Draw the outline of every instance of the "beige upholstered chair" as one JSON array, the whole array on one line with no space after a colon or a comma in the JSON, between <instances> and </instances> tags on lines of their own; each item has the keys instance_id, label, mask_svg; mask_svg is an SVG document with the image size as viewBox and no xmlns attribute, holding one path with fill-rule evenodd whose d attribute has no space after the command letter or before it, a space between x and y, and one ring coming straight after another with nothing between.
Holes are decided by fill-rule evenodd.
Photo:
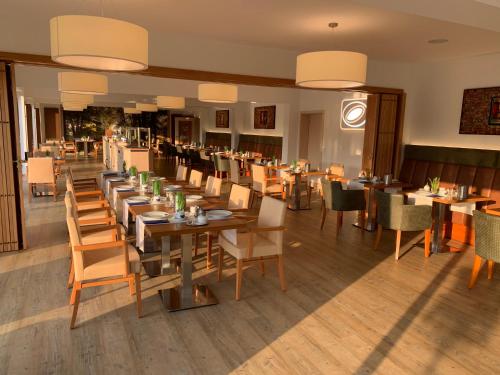
<instances>
[{"instance_id":1,"label":"beige upholstered chair","mask_svg":"<svg viewBox=\"0 0 500 375\"><path fill-rule=\"evenodd\" d=\"M202 182L203 173L199 171L195 170L191 170L190 176L189 179L189 187L196 188L201 188Z\"/></svg>"},{"instance_id":2,"label":"beige upholstered chair","mask_svg":"<svg viewBox=\"0 0 500 375\"><path fill-rule=\"evenodd\" d=\"M242 176L240 172L240 168L239 163L238 161L234 159L230 159L229 161L230 169L230 181L235 184L251 186L252 184L252 178L249 176Z\"/></svg>"},{"instance_id":3,"label":"beige upholstered chair","mask_svg":"<svg viewBox=\"0 0 500 375\"><path fill-rule=\"evenodd\" d=\"M88 233L79 234L74 216L67 215L67 223L74 266L74 280L70 303L73 304L73 310L70 327L74 329L79 303L81 290L85 288L121 282L128 282L131 294L135 291L137 302L137 316L141 317L142 313L141 290L141 281L140 277L141 265L139 256L136 250L124 240L122 240L120 228L116 225L110 225L102 234L103 228L97 229L98 234L92 233L94 237L90 238Z\"/></svg>"},{"instance_id":4,"label":"beige upholstered chair","mask_svg":"<svg viewBox=\"0 0 500 375\"><path fill-rule=\"evenodd\" d=\"M186 181L187 177L188 168L186 166L180 165L179 164L177 171L176 177L176 181Z\"/></svg>"},{"instance_id":5,"label":"beige upholstered chair","mask_svg":"<svg viewBox=\"0 0 500 375\"><path fill-rule=\"evenodd\" d=\"M282 254L283 250L283 237L286 209L286 203L282 201L269 197L264 197L261 206L256 227L248 227L248 232L242 234L236 230L228 230L222 231L218 241L220 246L218 260L218 281L222 276L222 272L224 251L236 258L236 291L235 296L236 300L240 300L243 269L243 265L256 262L260 263L262 273L264 273L264 260L276 260L278 264L278 270L281 288L284 292L286 289L286 284L284 272L283 258Z\"/></svg>"},{"instance_id":6,"label":"beige upholstered chair","mask_svg":"<svg viewBox=\"0 0 500 375\"><path fill-rule=\"evenodd\" d=\"M234 184L231 186L231 190L227 206L227 209L234 212L244 212L249 209L251 193L251 189L238 185ZM212 262L212 256L213 240L218 236L218 232L207 232L207 269L211 268ZM198 235L196 239L196 245L198 242Z\"/></svg>"},{"instance_id":7,"label":"beige upholstered chair","mask_svg":"<svg viewBox=\"0 0 500 375\"><path fill-rule=\"evenodd\" d=\"M68 166L67 173L70 178L72 184L74 188L74 190L78 191L85 190L98 190L99 185L96 178L83 178L75 179L73 173L72 168Z\"/></svg>"},{"instance_id":8,"label":"beige upholstered chair","mask_svg":"<svg viewBox=\"0 0 500 375\"><path fill-rule=\"evenodd\" d=\"M278 183L280 178L276 177L269 177L265 166L261 166L256 164L252 164L253 189L257 194L261 195L277 195L281 196L283 192L283 188L281 183Z\"/></svg>"},{"instance_id":9,"label":"beige upholstered chair","mask_svg":"<svg viewBox=\"0 0 500 375\"><path fill-rule=\"evenodd\" d=\"M65 158L67 154L74 154L76 159L77 157L78 159L78 150L75 142L73 141L65 141L63 145L63 153Z\"/></svg>"},{"instance_id":10,"label":"beige upholstered chair","mask_svg":"<svg viewBox=\"0 0 500 375\"><path fill-rule=\"evenodd\" d=\"M208 176L205 188L204 196L216 197L220 197L221 194L222 180L221 178L217 178L213 176Z\"/></svg>"},{"instance_id":11,"label":"beige upholstered chair","mask_svg":"<svg viewBox=\"0 0 500 375\"><path fill-rule=\"evenodd\" d=\"M31 201L33 194L36 193L36 189L37 185L47 185L52 188L54 201L56 201L57 195L57 190L56 177L54 169L54 161L52 157L37 157L33 158L28 158L28 168L27 172L28 176L29 196L29 201Z\"/></svg>"},{"instance_id":12,"label":"beige upholstered chair","mask_svg":"<svg viewBox=\"0 0 500 375\"><path fill-rule=\"evenodd\" d=\"M77 202L96 201L103 201L105 200L103 191L98 189L99 190L74 190L76 189L72 182L71 178L69 174L66 175L66 190L72 192Z\"/></svg>"},{"instance_id":13,"label":"beige upholstered chair","mask_svg":"<svg viewBox=\"0 0 500 375\"><path fill-rule=\"evenodd\" d=\"M67 209L72 211L75 218L80 226L98 224L102 224L104 220L115 216L107 200L99 200L79 202L75 199L73 192L67 190L65 197L65 204Z\"/></svg>"}]
</instances>

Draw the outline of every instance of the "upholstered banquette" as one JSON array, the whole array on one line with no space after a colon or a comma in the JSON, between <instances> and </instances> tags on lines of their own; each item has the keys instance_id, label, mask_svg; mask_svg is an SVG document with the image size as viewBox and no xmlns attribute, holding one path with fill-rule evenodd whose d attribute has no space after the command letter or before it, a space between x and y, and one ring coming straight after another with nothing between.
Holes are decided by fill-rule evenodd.
<instances>
[{"instance_id":1,"label":"upholstered banquette","mask_svg":"<svg viewBox=\"0 0 500 375\"><path fill-rule=\"evenodd\" d=\"M424 186L429 178L440 177L440 185L447 188L461 184L470 186L470 193L475 193L492 199L482 207L495 208L500 208L500 150L487 150L430 146L410 145L405 145L404 158L399 178L407 188L420 188ZM464 242L470 242L472 238L472 216L457 212L451 212L449 219L452 224L452 238Z\"/></svg>"}]
</instances>

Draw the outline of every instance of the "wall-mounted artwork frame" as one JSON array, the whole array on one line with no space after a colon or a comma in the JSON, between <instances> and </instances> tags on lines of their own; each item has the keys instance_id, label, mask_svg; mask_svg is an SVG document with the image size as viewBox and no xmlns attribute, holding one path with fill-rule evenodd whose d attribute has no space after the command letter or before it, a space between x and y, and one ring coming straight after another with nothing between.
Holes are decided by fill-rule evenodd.
<instances>
[{"instance_id":1,"label":"wall-mounted artwork frame","mask_svg":"<svg viewBox=\"0 0 500 375\"><path fill-rule=\"evenodd\" d=\"M463 95L459 134L482 135L500 135L500 87L490 87L486 88L465 89Z\"/></svg>"},{"instance_id":2,"label":"wall-mounted artwork frame","mask_svg":"<svg viewBox=\"0 0 500 375\"><path fill-rule=\"evenodd\" d=\"M229 110L216 110L215 115L215 124L217 128L229 128Z\"/></svg>"},{"instance_id":3,"label":"wall-mounted artwork frame","mask_svg":"<svg viewBox=\"0 0 500 375\"><path fill-rule=\"evenodd\" d=\"M274 104L273 106L269 106L255 107L254 110L254 129L275 129L276 107Z\"/></svg>"}]
</instances>

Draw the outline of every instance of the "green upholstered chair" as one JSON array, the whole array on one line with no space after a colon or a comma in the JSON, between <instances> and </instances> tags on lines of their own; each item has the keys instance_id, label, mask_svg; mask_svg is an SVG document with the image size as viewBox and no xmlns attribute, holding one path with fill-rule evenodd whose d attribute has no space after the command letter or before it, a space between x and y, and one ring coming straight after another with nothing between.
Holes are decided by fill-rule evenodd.
<instances>
[{"instance_id":1,"label":"green upholstered chair","mask_svg":"<svg viewBox=\"0 0 500 375\"><path fill-rule=\"evenodd\" d=\"M404 205L404 198L402 194L394 194L386 193L376 189L375 194L377 205L377 219L378 225L376 237L373 249L377 249L380 241L383 229L395 230L397 232L396 241L396 245L395 260L399 259L401 235L401 231L425 231L425 249L424 253L427 258L430 254L430 241L432 222L432 207L424 205Z\"/></svg>"},{"instance_id":2,"label":"green upholstered chair","mask_svg":"<svg viewBox=\"0 0 500 375\"><path fill-rule=\"evenodd\" d=\"M492 279L494 263L500 262L500 216L490 214L475 210L473 213L474 224L475 228L475 257L472 271L468 287L471 288L475 285L481 266L482 258L488 261L488 279Z\"/></svg>"},{"instance_id":3,"label":"green upholstered chair","mask_svg":"<svg viewBox=\"0 0 500 375\"><path fill-rule=\"evenodd\" d=\"M337 211L337 235L340 231L343 220L343 211L360 211L360 218L362 222L364 221L366 205L364 190L343 190L341 182L322 179L321 181L324 201L321 224L321 230L323 228L326 217L327 210Z\"/></svg>"},{"instance_id":4,"label":"green upholstered chair","mask_svg":"<svg viewBox=\"0 0 500 375\"><path fill-rule=\"evenodd\" d=\"M230 171L229 160L226 158L222 158L222 156L220 155L214 154L215 175L215 177L223 178L222 177L224 172L225 174L226 172L226 177L228 177L229 169Z\"/></svg>"}]
</instances>

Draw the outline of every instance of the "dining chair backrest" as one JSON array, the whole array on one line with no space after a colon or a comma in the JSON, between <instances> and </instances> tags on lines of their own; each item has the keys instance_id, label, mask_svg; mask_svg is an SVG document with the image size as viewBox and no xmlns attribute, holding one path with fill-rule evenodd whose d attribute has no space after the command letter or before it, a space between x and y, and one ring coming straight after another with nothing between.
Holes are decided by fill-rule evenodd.
<instances>
[{"instance_id":1,"label":"dining chair backrest","mask_svg":"<svg viewBox=\"0 0 500 375\"><path fill-rule=\"evenodd\" d=\"M387 229L393 229L398 230L402 219L402 208L404 204L404 198L402 194L394 194L386 193L380 190L375 190L375 197L377 204L377 223L381 225Z\"/></svg>"},{"instance_id":2,"label":"dining chair backrest","mask_svg":"<svg viewBox=\"0 0 500 375\"><path fill-rule=\"evenodd\" d=\"M195 170L191 170L191 171L189 179L189 185L193 187L199 188L201 187L203 174L202 172Z\"/></svg>"},{"instance_id":3,"label":"dining chair backrest","mask_svg":"<svg viewBox=\"0 0 500 375\"><path fill-rule=\"evenodd\" d=\"M251 191L250 189L237 184L233 184L231 188L228 204L228 209L249 209L249 203L250 199Z\"/></svg>"},{"instance_id":4,"label":"dining chair backrest","mask_svg":"<svg viewBox=\"0 0 500 375\"><path fill-rule=\"evenodd\" d=\"M221 193L222 179L214 177L215 176L208 176L205 189L205 195L209 196L218 197L222 194Z\"/></svg>"},{"instance_id":5,"label":"dining chair backrest","mask_svg":"<svg viewBox=\"0 0 500 375\"><path fill-rule=\"evenodd\" d=\"M219 172L228 172L230 168L229 167L229 160L225 158L224 159L221 155L215 154L214 153L214 158L215 170Z\"/></svg>"},{"instance_id":6,"label":"dining chair backrest","mask_svg":"<svg viewBox=\"0 0 500 375\"><path fill-rule=\"evenodd\" d=\"M329 168L331 174L336 175L342 177L344 176L344 164L340 163L332 163Z\"/></svg>"},{"instance_id":7,"label":"dining chair backrest","mask_svg":"<svg viewBox=\"0 0 500 375\"><path fill-rule=\"evenodd\" d=\"M67 150L76 150L76 145L74 141L65 141L64 144L64 148Z\"/></svg>"},{"instance_id":8,"label":"dining chair backrest","mask_svg":"<svg viewBox=\"0 0 500 375\"><path fill-rule=\"evenodd\" d=\"M179 145L174 146L176 147L176 150L178 154L182 154L183 153L183 149L181 145L177 144Z\"/></svg>"},{"instance_id":9,"label":"dining chair backrest","mask_svg":"<svg viewBox=\"0 0 500 375\"><path fill-rule=\"evenodd\" d=\"M284 226L287 207L286 201L279 200L268 196L264 196L262 202L259 212L257 223L259 227L271 227ZM261 232L264 236L277 245L279 253L282 253L283 241L283 231L274 231L270 232Z\"/></svg>"},{"instance_id":10,"label":"dining chair backrest","mask_svg":"<svg viewBox=\"0 0 500 375\"><path fill-rule=\"evenodd\" d=\"M252 171L253 185L253 189L258 192L264 193L267 187L267 175L265 166L261 166L256 164L251 164Z\"/></svg>"},{"instance_id":11,"label":"dining chair backrest","mask_svg":"<svg viewBox=\"0 0 500 375\"><path fill-rule=\"evenodd\" d=\"M239 184L240 182L240 168L238 160L232 159L229 160L230 170L230 179L232 183Z\"/></svg>"},{"instance_id":12,"label":"dining chair backrest","mask_svg":"<svg viewBox=\"0 0 500 375\"><path fill-rule=\"evenodd\" d=\"M187 177L187 172L188 170L186 166L180 165L179 165L177 170L176 179L178 181L186 181Z\"/></svg>"},{"instance_id":13,"label":"dining chair backrest","mask_svg":"<svg viewBox=\"0 0 500 375\"><path fill-rule=\"evenodd\" d=\"M28 183L37 183L44 184L42 183L53 184L56 182L56 177L54 171L54 159L51 157L33 157L28 159L27 171Z\"/></svg>"},{"instance_id":14,"label":"dining chair backrest","mask_svg":"<svg viewBox=\"0 0 500 375\"><path fill-rule=\"evenodd\" d=\"M492 215L481 211L475 210L473 213L475 232L475 254L485 259L492 260L498 264L500 261L500 216Z\"/></svg>"},{"instance_id":15,"label":"dining chair backrest","mask_svg":"<svg viewBox=\"0 0 500 375\"><path fill-rule=\"evenodd\" d=\"M71 215L74 219L79 238L81 238L82 234L81 233L81 228L79 224L78 214L77 207L77 203L74 195L72 191L67 191L65 195L65 203L67 211L67 215Z\"/></svg>"},{"instance_id":16,"label":"dining chair backrest","mask_svg":"<svg viewBox=\"0 0 500 375\"><path fill-rule=\"evenodd\" d=\"M210 156L206 154L206 151L202 150L200 152L200 157L201 159L206 161L210 161Z\"/></svg>"}]
</instances>

